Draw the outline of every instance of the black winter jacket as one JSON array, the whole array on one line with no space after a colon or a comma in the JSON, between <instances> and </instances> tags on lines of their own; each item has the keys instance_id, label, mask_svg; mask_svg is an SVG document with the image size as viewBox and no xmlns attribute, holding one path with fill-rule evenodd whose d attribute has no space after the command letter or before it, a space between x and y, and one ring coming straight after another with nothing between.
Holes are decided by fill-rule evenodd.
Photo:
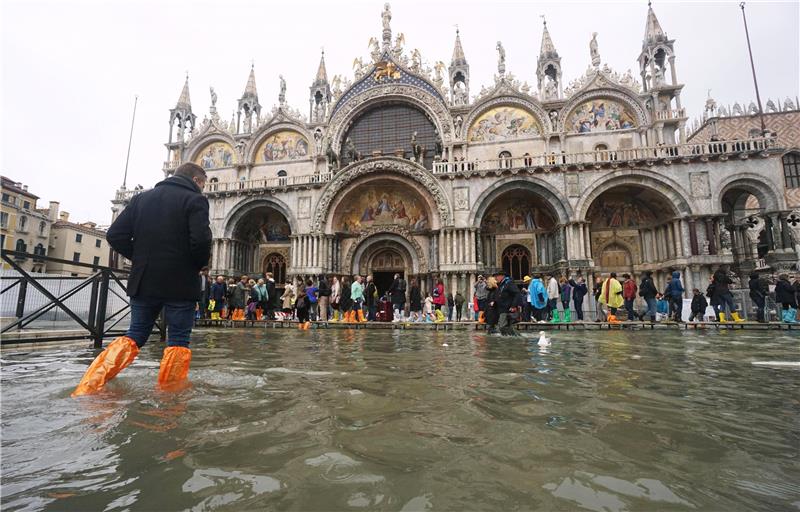
<instances>
[{"instance_id":1,"label":"black winter jacket","mask_svg":"<svg viewBox=\"0 0 800 512\"><path fill-rule=\"evenodd\" d=\"M212 236L209 225L209 203L192 180L181 176L174 176L160 182L151 190L136 195L107 231L107 240L113 249L133 262L127 290L131 297L161 298L171 300L197 300L200 296L200 281L197 276L200 269L208 263L211 255Z\"/></svg>"},{"instance_id":2,"label":"black winter jacket","mask_svg":"<svg viewBox=\"0 0 800 512\"><path fill-rule=\"evenodd\" d=\"M708 305L706 298L701 294L697 294L693 296L691 304L691 312L696 314L705 312Z\"/></svg>"},{"instance_id":3,"label":"black winter jacket","mask_svg":"<svg viewBox=\"0 0 800 512\"><path fill-rule=\"evenodd\" d=\"M777 303L794 305L796 301L795 295L795 291L791 283L786 279L779 279L776 284L775 290L776 300Z\"/></svg>"},{"instance_id":4,"label":"black winter jacket","mask_svg":"<svg viewBox=\"0 0 800 512\"><path fill-rule=\"evenodd\" d=\"M648 276L644 276L639 286L639 296L645 299L654 299L657 293L657 290L654 284L652 277Z\"/></svg>"}]
</instances>

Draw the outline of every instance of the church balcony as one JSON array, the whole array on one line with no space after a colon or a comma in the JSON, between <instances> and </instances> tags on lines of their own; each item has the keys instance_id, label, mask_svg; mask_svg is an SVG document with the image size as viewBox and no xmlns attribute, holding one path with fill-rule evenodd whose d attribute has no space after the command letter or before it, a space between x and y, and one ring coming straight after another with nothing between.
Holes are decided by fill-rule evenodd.
<instances>
[{"instance_id":1,"label":"church balcony","mask_svg":"<svg viewBox=\"0 0 800 512\"><path fill-rule=\"evenodd\" d=\"M490 172L496 173L559 169L564 170L571 168L580 170L589 167L617 167L624 163L631 165L644 162L650 165L657 162L669 164L676 162L688 163L693 160L705 161L711 159L725 160L733 156L745 158L749 155L765 152L776 145L776 137L757 138L698 143L675 144L612 150L599 150L586 152L530 155L497 158L489 160L458 161L452 162L433 162L433 173L439 175L472 175Z\"/></svg>"},{"instance_id":2,"label":"church balcony","mask_svg":"<svg viewBox=\"0 0 800 512\"><path fill-rule=\"evenodd\" d=\"M666 120L686 118L686 113L684 107L679 109L675 109L658 111L656 113L656 119L660 121Z\"/></svg>"},{"instance_id":3,"label":"church balcony","mask_svg":"<svg viewBox=\"0 0 800 512\"><path fill-rule=\"evenodd\" d=\"M283 189L297 187L311 187L315 185L326 183L331 180L333 173L324 173L308 175L262 178L247 180L224 182L220 182L208 181L204 189L204 193L209 194L242 193L247 192Z\"/></svg>"},{"instance_id":4,"label":"church balcony","mask_svg":"<svg viewBox=\"0 0 800 512\"><path fill-rule=\"evenodd\" d=\"M115 202L121 202L126 203L130 201L134 196L144 191L144 188L126 189L122 188L117 190L115 196Z\"/></svg>"},{"instance_id":5,"label":"church balcony","mask_svg":"<svg viewBox=\"0 0 800 512\"><path fill-rule=\"evenodd\" d=\"M172 171L176 169L180 164L180 162L176 161L165 161L162 170L165 171Z\"/></svg>"}]
</instances>

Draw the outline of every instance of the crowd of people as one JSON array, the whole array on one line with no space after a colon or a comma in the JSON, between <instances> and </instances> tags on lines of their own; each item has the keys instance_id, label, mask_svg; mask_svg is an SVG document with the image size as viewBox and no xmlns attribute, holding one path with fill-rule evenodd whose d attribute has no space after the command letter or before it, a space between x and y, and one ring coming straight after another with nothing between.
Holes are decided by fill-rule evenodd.
<instances>
[{"instance_id":1,"label":"crowd of people","mask_svg":"<svg viewBox=\"0 0 800 512\"><path fill-rule=\"evenodd\" d=\"M582 275L539 274L524 277L520 286L502 271L490 276L478 275L469 300L460 290L446 292L443 279L434 279L430 290L423 290L416 279L406 280L397 273L388 289L380 291L371 276L321 276L286 283L279 290L271 273L266 273L260 278L241 276L238 281L219 276L212 282L205 267L201 273L203 293L197 307L197 318L244 320L296 320L301 329L308 329L313 321L354 323L371 321L414 322L474 321L487 324L489 332L515 335L514 324L519 322L566 323L586 321L584 306L589 292L594 298L594 321L613 323L626 321L683 322L683 300L687 294L679 272L672 272L663 290L659 290L650 271L643 272L639 282L626 273L619 276L615 273L595 277L590 286ZM734 281L728 272L719 269L711 277L705 292L696 288L691 291L690 322L707 320L711 305L714 320L720 322L743 322L730 288ZM800 292L800 281L789 282L788 276L782 274L775 287L776 302L782 306L782 321L796 323L797 297ZM754 272L749 281L749 295L756 307L757 321L766 322L766 300L770 292L768 280Z\"/></svg>"}]
</instances>

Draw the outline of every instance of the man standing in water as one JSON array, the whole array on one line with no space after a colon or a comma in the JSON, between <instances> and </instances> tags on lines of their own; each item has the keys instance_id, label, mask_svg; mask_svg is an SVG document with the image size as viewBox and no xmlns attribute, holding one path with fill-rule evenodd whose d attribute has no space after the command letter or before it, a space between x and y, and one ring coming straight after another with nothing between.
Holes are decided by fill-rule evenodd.
<instances>
[{"instance_id":1,"label":"man standing in water","mask_svg":"<svg viewBox=\"0 0 800 512\"><path fill-rule=\"evenodd\" d=\"M196 303L200 296L202 287L197 274L210 258L212 237L209 225L209 203L202 193L206 180L206 172L193 162L178 166L175 175L158 183L152 190L136 195L107 231L107 239L112 248L133 262L127 288L131 309L131 322L126 335L116 338L92 363L74 392L73 397L98 391L122 370L133 362L141 347L146 343L158 315L163 307L168 330L168 345L164 352L158 377L159 387L164 390L177 389L187 379L191 358L189 344Z\"/></svg>"}]
</instances>

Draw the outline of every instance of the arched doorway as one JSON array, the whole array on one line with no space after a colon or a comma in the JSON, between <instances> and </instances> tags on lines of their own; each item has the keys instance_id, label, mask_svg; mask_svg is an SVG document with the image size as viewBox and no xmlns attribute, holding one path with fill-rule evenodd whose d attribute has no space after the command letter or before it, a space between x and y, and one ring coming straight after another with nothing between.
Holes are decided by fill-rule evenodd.
<instances>
[{"instance_id":1,"label":"arched doorway","mask_svg":"<svg viewBox=\"0 0 800 512\"><path fill-rule=\"evenodd\" d=\"M734 271L738 271L741 264L745 261L754 257L763 258L772 247L782 242L772 240L772 220L768 216L764 216L765 227L758 236L756 241L747 236L748 227L752 224L750 217L755 216L760 216L764 210L757 196L748 189L733 186L727 189L721 197L721 208L726 217L721 221L725 228L732 236L731 244L735 262Z\"/></svg>"},{"instance_id":2,"label":"arched doorway","mask_svg":"<svg viewBox=\"0 0 800 512\"><path fill-rule=\"evenodd\" d=\"M242 213L232 220L233 224L227 254L227 261L223 268L229 269L234 274L260 274L267 271L267 266L271 267L276 283L281 284L285 282L287 270L286 262L289 256L291 228L287 218L273 206L265 202L251 205Z\"/></svg>"},{"instance_id":3,"label":"arched doorway","mask_svg":"<svg viewBox=\"0 0 800 512\"><path fill-rule=\"evenodd\" d=\"M364 266L365 273L373 275L373 279L380 295L387 292L392 283L394 274L399 274L405 278L409 271L408 266L408 259L398 247L393 244L389 244L386 246L380 246L371 252L366 254Z\"/></svg>"},{"instance_id":4,"label":"arched doorway","mask_svg":"<svg viewBox=\"0 0 800 512\"><path fill-rule=\"evenodd\" d=\"M597 263L596 271L602 273L617 272L620 276L625 272L630 273L634 273L633 264L633 257L631 251L626 247L618 243L611 243L601 250L596 258Z\"/></svg>"}]
</instances>

